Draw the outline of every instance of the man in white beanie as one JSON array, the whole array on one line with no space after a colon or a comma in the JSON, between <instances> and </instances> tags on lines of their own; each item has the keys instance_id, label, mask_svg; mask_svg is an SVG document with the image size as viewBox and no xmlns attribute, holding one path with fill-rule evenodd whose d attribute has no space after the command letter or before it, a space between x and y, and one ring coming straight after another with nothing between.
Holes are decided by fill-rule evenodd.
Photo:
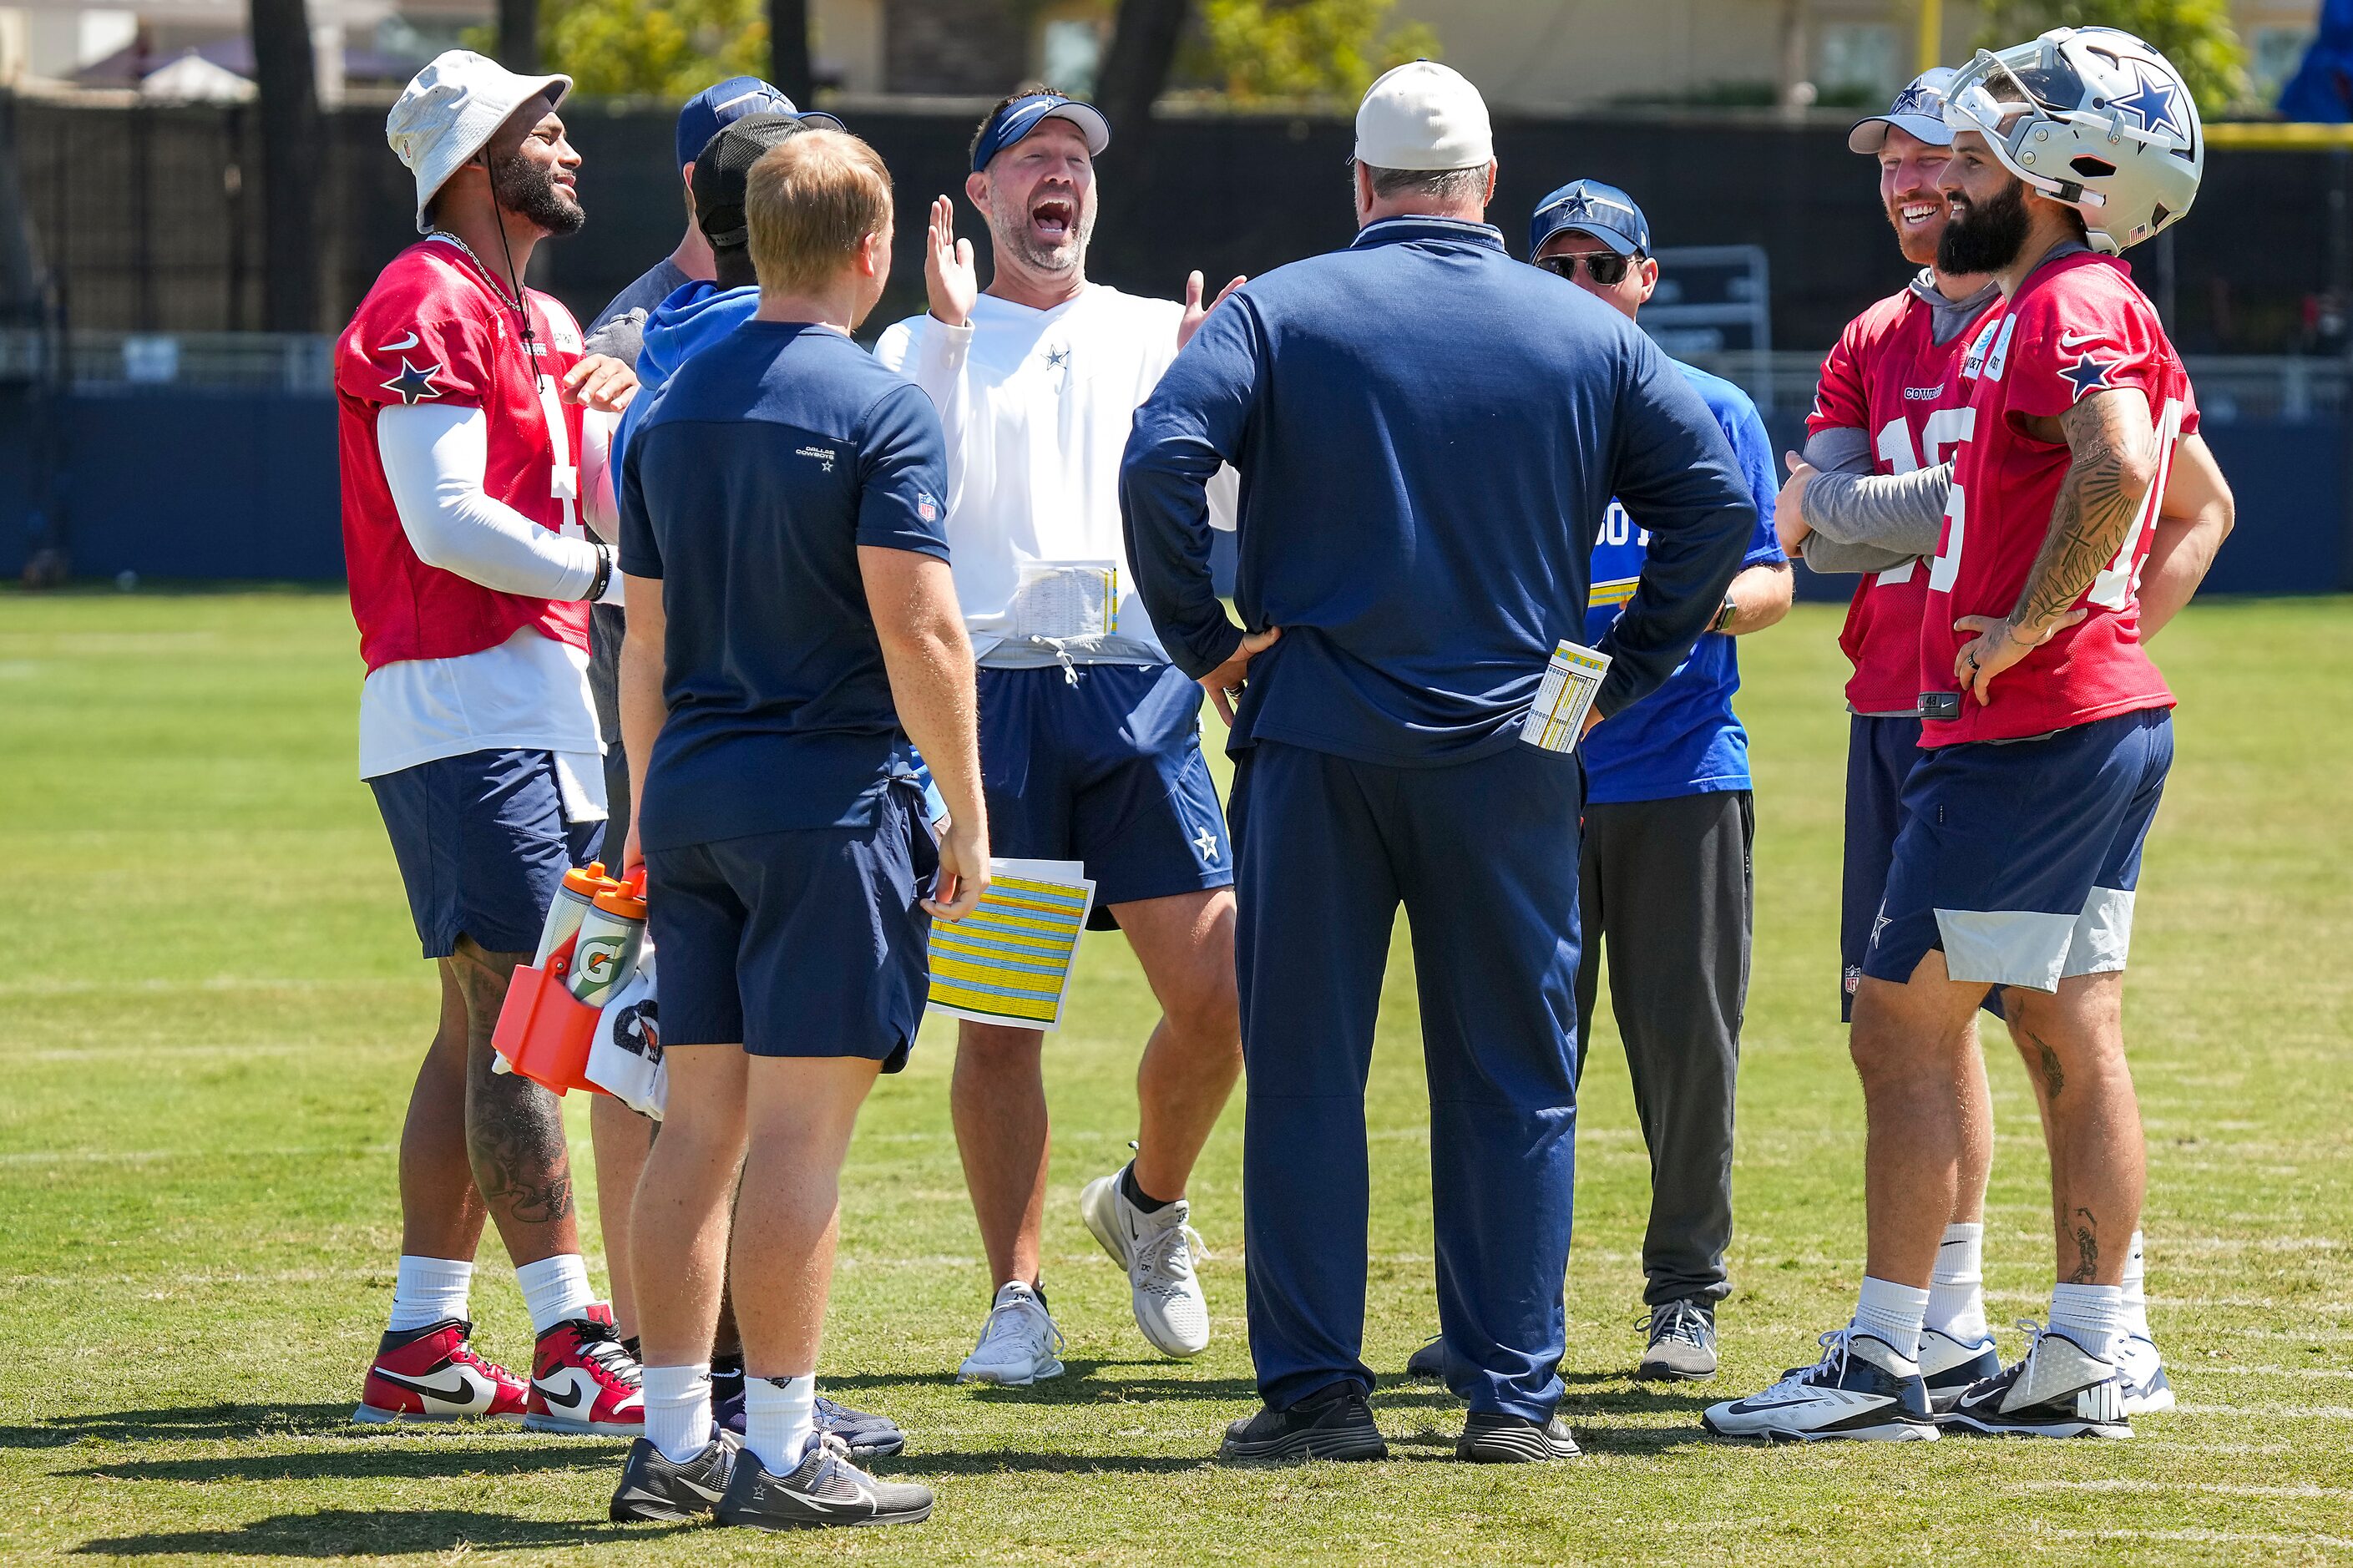
<instances>
[{"instance_id":1,"label":"man in white beanie","mask_svg":"<svg viewBox=\"0 0 2353 1568\"><path fill-rule=\"evenodd\" d=\"M1474 88L1447 67L1415 61L1377 81L1357 114L1355 245L1260 277L1212 313L1137 413L1121 478L1129 550L1144 601L1173 658L1230 714L1241 1021L1249 1082L1244 1193L1250 1343L1264 1409L1226 1434L1227 1459L1382 1458L1362 1344L1369 1197L1362 1094L1398 906L1411 919L1430 1095L1435 1258L1447 1381L1471 1405L1457 1457L1476 1462L1562 1459L1577 1449L1556 1414L1573 1190L1580 786L1573 727L1522 731L1557 644L1583 634L1595 531L1613 494L1651 538L1641 582L1602 643L1610 662L1595 711L1614 714L1663 680L1719 609L1756 519L1725 437L1684 377L1626 318L1564 279L1513 261L1483 216L1496 173L1487 111ZM1242 472L1236 626L1210 583L1205 486L1222 462Z\"/></svg>"},{"instance_id":2,"label":"man in white beanie","mask_svg":"<svg viewBox=\"0 0 2353 1568\"><path fill-rule=\"evenodd\" d=\"M425 953L439 965L440 1023L412 1093L399 1158L404 1231L391 1318L355 1417L367 1423L501 1416L542 1431L633 1435L643 1427L638 1373L590 1287L580 1250L562 1117L555 1097L520 1077L493 1074L491 1038L514 967L530 957L562 875L594 853L606 815L597 731L586 681L588 606L613 581L612 553L586 531L585 513L611 502L603 454L610 417L636 384L618 362L584 355L579 325L557 300L520 285L536 244L582 226L575 153L555 111L569 79L518 76L477 54L450 50L418 72L389 114L386 137L416 179L416 224L427 237L389 263L337 343L335 359L347 577L367 674L361 693L360 764L383 813ZM518 1378L473 1352L468 1301L472 1260L487 1217L512 1255L538 1341L530 1379Z\"/></svg>"}]
</instances>

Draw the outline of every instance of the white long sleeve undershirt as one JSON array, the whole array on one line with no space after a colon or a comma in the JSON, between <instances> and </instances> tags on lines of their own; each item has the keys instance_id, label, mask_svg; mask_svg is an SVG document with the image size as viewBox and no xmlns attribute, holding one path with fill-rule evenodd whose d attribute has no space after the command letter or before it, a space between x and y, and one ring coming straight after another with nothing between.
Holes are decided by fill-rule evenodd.
<instances>
[{"instance_id":1,"label":"white long sleeve undershirt","mask_svg":"<svg viewBox=\"0 0 2353 1568\"><path fill-rule=\"evenodd\" d=\"M586 598L596 574L599 550L587 539L559 534L487 495L488 421L480 408L421 405L383 408L377 419L377 441L386 481L406 535L421 561L495 590L560 601ZM609 490L609 477L584 474L584 491Z\"/></svg>"}]
</instances>

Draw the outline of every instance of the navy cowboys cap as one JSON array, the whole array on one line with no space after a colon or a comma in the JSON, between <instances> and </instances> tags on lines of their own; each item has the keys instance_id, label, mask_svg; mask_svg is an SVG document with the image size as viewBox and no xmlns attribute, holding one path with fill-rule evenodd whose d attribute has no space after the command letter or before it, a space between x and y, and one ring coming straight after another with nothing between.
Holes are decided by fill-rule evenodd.
<instances>
[{"instance_id":1,"label":"navy cowboys cap","mask_svg":"<svg viewBox=\"0 0 2353 1568\"><path fill-rule=\"evenodd\" d=\"M757 77L741 76L714 84L691 97L680 111L676 130L677 162L681 165L693 161L714 134L735 121L750 114L782 114L797 119L812 129L845 130L839 118L822 111L801 111L783 91Z\"/></svg>"},{"instance_id":2,"label":"navy cowboys cap","mask_svg":"<svg viewBox=\"0 0 2353 1568\"><path fill-rule=\"evenodd\" d=\"M1951 68L1936 67L1919 74L1898 93L1886 113L1865 117L1851 128L1847 142L1852 152L1876 155L1885 140L1888 126L1900 128L1921 142L1936 147L1949 147L1955 134L1943 119L1947 88L1957 74Z\"/></svg>"},{"instance_id":3,"label":"navy cowboys cap","mask_svg":"<svg viewBox=\"0 0 2353 1568\"><path fill-rule=\"evenodd\" d=\"M1106 118L1093 106L1057 93L1042 92L1017 98L995 112L974 145L972 172L981 173L998 153L1026 138L1048 119L1061 119L1078 127L1084 137L1091 155L1100 155L1108 146L1111 132Z\"/></svg>"},{"instance_id":4,"label":"navy cowboys cap","mask_svg":"<svg viewBox=\"0 0 2353 1568\"><path fill-rule=\"evenodd\" d=\"M1651 252L1651 232L1642 211L1622 189L1597 181L1578 180L1556 189L1539 204L1531 218L1529 253L1532 258L1552 237L1567 229L1590 234L1619 256Z\"/></svg>"}]
</instances>

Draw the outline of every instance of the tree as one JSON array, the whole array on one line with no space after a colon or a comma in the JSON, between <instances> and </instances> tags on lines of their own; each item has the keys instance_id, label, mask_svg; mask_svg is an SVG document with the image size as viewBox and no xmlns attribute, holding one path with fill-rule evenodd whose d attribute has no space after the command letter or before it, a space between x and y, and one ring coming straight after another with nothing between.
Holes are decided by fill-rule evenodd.
<instances>
[{"instance_id":1,"label":"tree","mask_svg":"<svg viewBox=\"0 0 2353 1568\"><path fill-rule=\"evenodd\" d=\"M1256 100L1308 100L1353 104L1379 74L1398 63L1439 55L1438 38L1425 24L1414 23L1381 31L1396 0L1203 0L1203 17L1214 66L1228 96L1242 103Z\"/></svg>"},{"instance_id":2,"label":"tree","mask_svg":"<svg viewBox=\"0 0 2353 1568\"><path fill-rule=\"evenodd\" d=\"M272 332L311 332L320 330L320 249L317 233L317 195L321 171L319 153L324 135L316 93L312 44L305 0L250 0L249 26L256 71L262 149L265 247L264 324Z\"/></svg>"},{"instance_id":3,"label":"tree","mask_svg":"<svg viewBox=\"0 0 2353 1568\"><path fill-rule=\"evenodd\" d=\"M1989 0L1978 41L1980 47L1998 49L2024 42L2058 26L2105 26L2132 33L2159 50L2181 74L2203 115L2250 106L2253 89L2246 68L2248 56L2231 22L2228 0Z\"/></svg>"},{"instance_id":4,"label":"tree","mask_svg":"<svg viewBox=\"0 0 2353 1568\"><path fill-rule=\"evenodd\" d=\"M541 0L541 18L547 43L547 68L571 75L577 91L592 96L649 96L679 101L719 79L734 75L765 76L774 67L765 0ZM780 81L800 104L807 99ZM788 0L778 0L780 9L793 8Z\"/></svg>"}]
</instances>

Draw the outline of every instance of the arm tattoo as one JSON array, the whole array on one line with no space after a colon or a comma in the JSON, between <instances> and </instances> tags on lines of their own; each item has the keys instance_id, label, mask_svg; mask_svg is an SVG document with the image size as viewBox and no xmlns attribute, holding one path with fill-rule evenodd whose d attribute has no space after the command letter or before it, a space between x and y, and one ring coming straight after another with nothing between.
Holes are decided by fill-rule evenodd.
<instances>
[{"instance_id":1,"label":"arm tattoo","mask_svg":"<svg viewBox=\"0 0 2353 1568\"><path fill-rule=\"evenodd\" d=\"M2136 469L2133 435L2116 405L2132 394L2114 392L2092 395L2072 406L2059 420L2072 455L2045 538L2010 621L2015 627L2040 631L2068 611L2121 548L2148 486L2146 478Z\"/></svg>"},{"instance_id":2,"label":"arm tattoo","mask_svg":"<svg viewBox=\"0 0 2353 1568\"><path fill-rule=\"evenodd\" d=\"M2099 1248L2096 1232L2096 1221L2091 1210L2080 1207L2075 1210L2073 1237L2078 1254L2078 1263L2068 1282L2074 1284L2094 1284L2099 1263Z\"/></svg>"}]
</instances>

